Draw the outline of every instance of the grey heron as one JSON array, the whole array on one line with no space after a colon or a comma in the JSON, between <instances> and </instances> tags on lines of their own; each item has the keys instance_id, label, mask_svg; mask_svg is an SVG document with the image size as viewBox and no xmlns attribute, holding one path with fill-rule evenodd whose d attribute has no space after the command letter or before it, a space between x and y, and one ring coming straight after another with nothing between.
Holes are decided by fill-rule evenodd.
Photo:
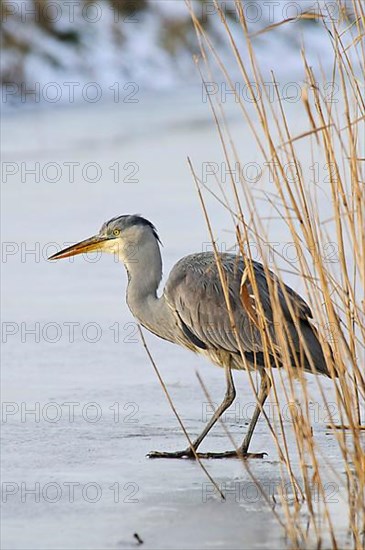
<instances>
[{"instance_id":1,"label":"grey heron","mask_svg":"<svg viewBox=\"0 0 365 550\"><path fill-rule=\"evenodd\" d=\"M222 402L202 432L187 449L175 452L151 452L148 456L152 458L193 458L201 442L224 412L233 402L236 396L232 370L254 369L261 375L261 383L257 396L257 404L245 437L238 451L198 454L204 458L221 458L234 456L249 457L261 457L266 453L248 453L249 445L259 416L271 388L270 367L281 366L288 356L278 360L265 345L262 332L253 319L242 298L242 280L247 261L242 255L226 253L219 254L219 263L213 252L201 252L186 256L177 262L171 272L161 295L158 291L162 276L162 262L159 239L155 226L149 221L138 215L121 215L103 224L98 234L54 254L48 259L55 260L91 251L100 251L116 254L125 266L128 277L126 300L131 312L140 324L159 337L205 355L214 363L224 368L226 383L226 391ZM278 307L287 337L290 341L289 366L298 369L298 361L305 371L330 376L326 363L323 349L316 330L309 320L312 316L310 308L298 294L279 280L273 272L264 269L262 264L251 260L257 292L262 306L254 309L258 315L263 310L272 342L279 344L274 325L274 315L270 294L274 285ZM254 300L255 294L252 280L244 282L249 300ZM223 270L230 304L229 309L224 292L218 262ZM235 327L232 331L232 317Z\"/></svg>"}]
</instances>

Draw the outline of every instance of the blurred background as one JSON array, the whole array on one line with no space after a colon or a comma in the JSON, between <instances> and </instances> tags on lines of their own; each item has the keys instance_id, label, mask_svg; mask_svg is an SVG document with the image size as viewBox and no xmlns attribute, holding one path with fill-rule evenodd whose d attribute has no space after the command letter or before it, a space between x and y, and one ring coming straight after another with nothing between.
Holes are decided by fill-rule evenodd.
<instances>
[{"instance_id":1,"label":"blurred background","mask_svg":"<svg viewBox=\"0 0 365 550\"><path fill-rule=\"evenodd\" d=\"M134 81L143 90L170 89L200 80L191 57L200 51L185 0L77 0L3 0L2 5L2 40L1 83L5 88L6 104L16 103L20 98L25 103L48 101L54 104L68 102L72 86L64 83L77 81L79 85L75 92L75 101L80 98L82 85L94 81L106 89L118 81ZM297 19L301 14L307 12L320 14L325 2L319 1L299 0L295 2L254 0L242 2L249 32L256 33L270 25L292 18L293 24L278 26L274 33L258 34L256 44L262 70L275 68L276 73L297 76L301 65L298 53L304 43L310 60L318 64L319 57L324 68L332 52L320 19ZM213 0L193 0L190 4L200 22L219 46L219 54L228 61L226 37ZM324 13L330 18L351 22L351 9L339 8L337 2L328 2ZM228 22L234 26L236 15L233 0L222 2ZM43 89L51 82L58 83L57 89ZM112 98L113 89L107 94L105 90L103 99ZM240 37L239 25L237 25L236 39ZM245 60L244 49L241 54Z\"/></svg>"}]
</instances>

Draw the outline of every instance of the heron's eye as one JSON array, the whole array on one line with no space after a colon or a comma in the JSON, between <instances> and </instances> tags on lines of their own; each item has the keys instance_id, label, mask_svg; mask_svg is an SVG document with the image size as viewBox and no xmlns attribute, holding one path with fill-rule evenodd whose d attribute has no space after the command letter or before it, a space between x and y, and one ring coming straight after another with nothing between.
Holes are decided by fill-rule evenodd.
<instances>
[{"instance_id":1,"label":"heron's eye","mask_svg":"<svg viewBox=\"0 0 365 550\"><path fill-rule=\"evenodd\" d=\"M118 236L120 233L120 229L114 229L113 231L113 235L116 236Z\"/></svg>"}]
</instances>

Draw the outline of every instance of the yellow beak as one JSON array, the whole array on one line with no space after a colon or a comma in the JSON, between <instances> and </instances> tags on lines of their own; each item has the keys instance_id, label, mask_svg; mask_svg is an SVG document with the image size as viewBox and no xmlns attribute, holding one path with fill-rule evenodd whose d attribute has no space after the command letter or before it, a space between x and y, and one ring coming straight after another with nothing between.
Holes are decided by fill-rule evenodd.
<instances>
[{"instance_id":1,"label":"yellow beak","mask_svg":"<svg viewBox=\"0 0 365 550\"><path fill-rule=\"evenodd\" d=\"M61 259L69 257L83 253L94 251L101 250L104 242L110 240L110 237L101 237L97 235L92 237L75 244L69 247L64 249L48 258L50 260L54 260Z\"/></svg>"}]
</instances>

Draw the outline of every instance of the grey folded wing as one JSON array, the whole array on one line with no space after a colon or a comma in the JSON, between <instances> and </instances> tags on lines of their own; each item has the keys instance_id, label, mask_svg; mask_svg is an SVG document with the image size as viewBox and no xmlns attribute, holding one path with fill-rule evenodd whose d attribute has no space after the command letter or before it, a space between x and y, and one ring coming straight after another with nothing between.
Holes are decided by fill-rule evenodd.
<instances>
[{"instance_id":1,"label":"grey folded wing","mask_svg":"<svg viewBox=\"0 0 365 550\"><path fill-rule=\"evenodd\" d=\"M251 313L263 312L270 330L272 341L276 343L276 335L272 303L277 303L280 309L280 317L285 323L287 333L290 337L292 349L298 354L302 351L301 336L308 340L314 351L315 361L319 363L318 370L323 373L326 369L322 351L315 330L309 323L308 319L312 317L311 309L300 296L276 277L270 270L266 273L263 266L256 261L251 264L258 293L254 292L250 274L244 281L253 311L249 312L242 300L241 285L246 266L245 262L242 258L232 254L220 254L220 262L226 282L230 306L230 314L218 267L213 253L202 253L191 255L181 259L173 268L164 290L165 298L178 317L182 330L195 346L205 349L223 350L239 355L241 350L249 357L261 354L264 350L260 331ZM298 322L300 327L301 337L297 333ZM257 297L261 303L258 308ZM306 360L307 371L309 366Z\"/></svg>"}]
</instances>

